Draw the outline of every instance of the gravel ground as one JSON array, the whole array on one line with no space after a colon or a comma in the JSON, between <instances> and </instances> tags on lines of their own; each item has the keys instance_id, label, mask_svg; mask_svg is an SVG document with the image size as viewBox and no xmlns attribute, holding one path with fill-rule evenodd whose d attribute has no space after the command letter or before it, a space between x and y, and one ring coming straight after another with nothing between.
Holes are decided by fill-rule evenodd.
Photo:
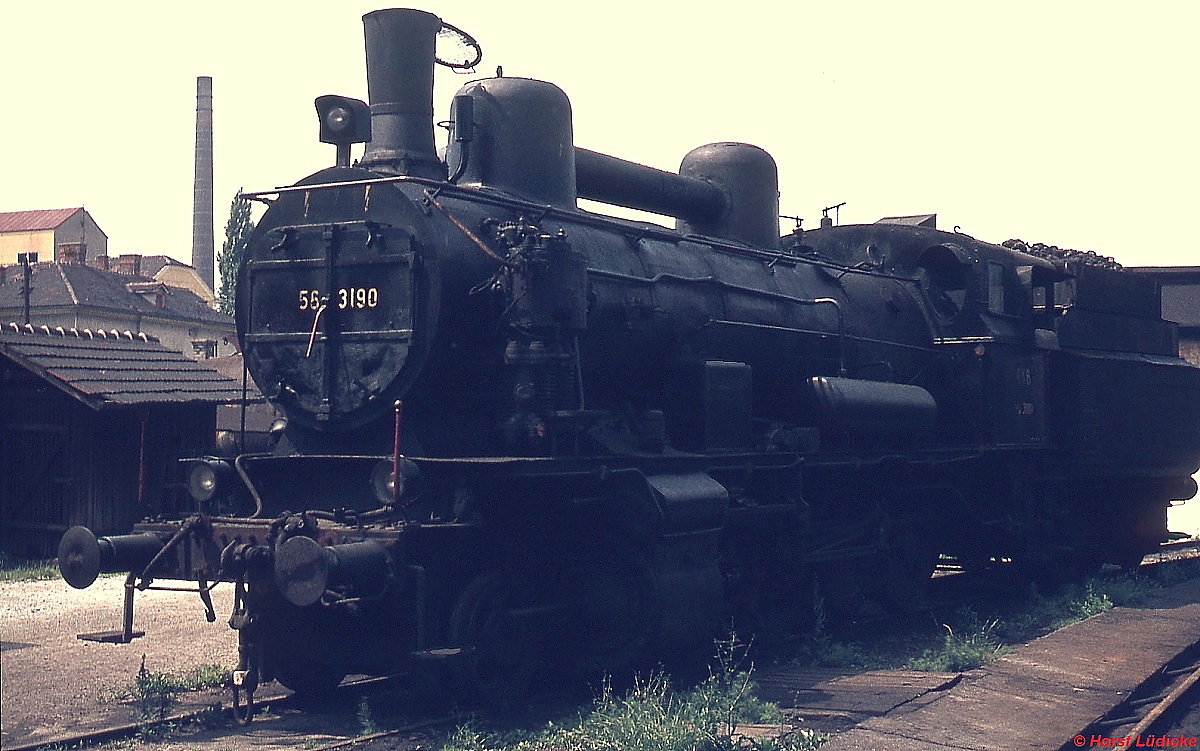
<instances>
[{"instance_id":1,"label":"gravel ground","mask_svg":"<svg viewBox=\"0 0 1200 751\"><path fill-rule=\"evenodd\" d=\"M134 720L131 708L113 700L113 695L133 682L145 654L148 671L183 674L203 664L217 664L231 669L237 661L236 636L227 623L232 604L232 585L220 585L213 593L218 620L207 623L197 594L157 591L136 593L134 628L147 634L128 644L97 643L76 639L78 633L113 630L121 628L124 576L103 577L86 590L74 590L61 580L0 583L0 715L0 745L6 748L40 742L63 734L120 725Z\"/></svg>"}]
</instances>

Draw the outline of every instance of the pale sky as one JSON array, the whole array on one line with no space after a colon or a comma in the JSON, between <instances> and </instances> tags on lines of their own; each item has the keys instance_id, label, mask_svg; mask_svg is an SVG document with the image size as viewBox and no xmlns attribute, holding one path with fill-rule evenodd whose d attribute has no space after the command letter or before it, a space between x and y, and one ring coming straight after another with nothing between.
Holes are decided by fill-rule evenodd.
<instances>
[{"instance_id":1,"label":"pale sky","mask_svg":"<svg viewBox=\"0 0 1200 751\"><path fill-rule=\"evenodd\" d=\"M940 225L997 243L1012 237L1099 252L1128 265L1200 265L1200 242L1191 232L1200 164L1197 142L1200 2L855 2L851 1L699 3L430 0L420 6L475 36L485 55L474 77L438 69L435 118L447 119L449 100L458 87L503 65L506 75L544 79L561 86L573 102L576 145L673 171L691 148L713 141L745 141L769 150L780 166L781 213L801 215L815 228L823 207L843 202L841 223L870 222L887 215L938 213ZM219 247L230 200L240 186L254 191L291 183L334 162L334 147L318 143L313 97L330 92L366 99L361 16L383 3L216 0L201 3L43 0L3 4L0 51L0 211L85 205L109 238L109 253L163 253L190 261L196 75L214 77L216 239Z\"/></svg>"}]
</instances>

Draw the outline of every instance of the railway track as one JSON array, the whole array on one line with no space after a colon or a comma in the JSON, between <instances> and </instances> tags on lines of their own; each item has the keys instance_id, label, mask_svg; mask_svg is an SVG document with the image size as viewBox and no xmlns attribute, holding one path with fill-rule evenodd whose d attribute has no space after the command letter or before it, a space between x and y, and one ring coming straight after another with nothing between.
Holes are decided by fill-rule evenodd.
<instances>
[{"instance_id":1,"label":"railway track","mask_svg":"<svg viewBox=\"0 0 1200 751\"><path fill-rule=\"evenodd\" d=\"M190 709L157 720L125 723L26 744L5 744L5 751L37 751L54 748L83 748L140 737L170 738L174 729L205 726L217 737L205 742L215 748L228 748L227 738L244 735L248 730L238 722L238 714L228 696L220 704ZM361 699L394 689L402 676L356 678L345 681L327 701L324 708L352 718ZM307 748L344 748L371 740L430 730L442 727L449 728L465 720L466 715L459 713L443 713L414 719L382 732L362 734L331 742L326 746L313 746L305 744ZM313 709L311 701L285 691L278 693L269 693L254 702L256 714L278 718L296 712ZM258 739L254 746L265 751L273 746L269 740ZM202 742L189 740L188 748L203 748ZM270 732L277 734L288 731L288 727L273 727ZM280 749L294 747L292 741L278 743ZM250 727L260 728L261 723Z\"/></svg>"},{"instance_id":2,"label":"railway track","mask_svg":"<svg viewBox=\"0 0 1200 751\"><path fill-rule=\"evenodd\" d=\"M1200 681L1200 675L1194 671L1200 660L1200 650L1196 651L1193 661L1182 664L1175 662L1163 668L1161 685L1146 686L1146 691L1128 699L1101 721L1111 723L1107 726L1096 725L1085 732L1089 740L1093 733L1105 737L1125 737L1132 732L1151 733L1162 729L1162 717L1172 717L1171 708L1194 698L1193 686ZM25 745L5 745L13 751L31 751L51 745L62 747L82 747L154 732L157 727L213 722L214 718L227 718L229 736L246 732L234 726L235 713L226 695L219 709L208 707L169 717L157 723L132 723ZM308 747L334 750L441 727L449 729L466 718L460 714L440 714L404 722L389 730L336 740L325 746ZM399 686L400 677L385 678L361 678L343 683L332 702L351 718L360 699L384 693ZM1163 569L1182 562L1200 557L1200 541L1185 540L1162 545L1162 550L1146 557L1142 565L1143 570ZM944 598L969 597L988 584L968 584L974 576L948 565L939 568L937 579L943 593L937 599L944 605ZM256 702L258 711L276 716L307 707L297 696L285 693L276 694L264 692ZM1175 691L1185 678L1191 681L1185 690ZM1004 577L1008 574L1002 569L991 575ZM1158 723L1141 726L1141 722Z\"/></svg>"},{"instance_id":3,"label":"railway track","mask_svg":"<svg viewBox=\"0 0 1200 751\"><path fill-rule=\"evenodd\" d=\"M1096 747L1128 747L1173 745L1167 735L1177 717L1194 703L1200 691L1200 642L1163 666L1151 677L1108 713L1088 726L1062 746L1061 750ZM1160 742L1166 736L1167 743Z\"/></svg>"}]
</instances>

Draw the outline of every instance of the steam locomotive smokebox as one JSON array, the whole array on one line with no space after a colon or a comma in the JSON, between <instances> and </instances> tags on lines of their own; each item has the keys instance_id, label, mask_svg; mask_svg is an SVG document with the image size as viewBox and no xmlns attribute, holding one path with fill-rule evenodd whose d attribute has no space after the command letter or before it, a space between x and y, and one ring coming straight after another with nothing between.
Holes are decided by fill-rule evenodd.
<instances>
[{"instance_id":1,"label":"steam locomotive smokebox","mask_svg":"<svg viewBox=\"0 0 1200 751\"><path fill-rule=\"evenodd\" d=\"M493 188L536 202L575 209L576 185L571 105L565 93L553 84L526 78L493 78L470 83L461 89L455 98L470 97L472 125L456 124L447 152L447 161L452 171L463 170L459 183ZM461 114L466 109L458 105L455 110Z\"/></svg>"},{"instance_id":2,"label":"steam locomotive smokebox","mask_svg":"<svg viewBox=\"0 0 1200 751\"><path fill-rule=\"evenodd\" d=\"M779 248L779 207L778 168L771 154L758 147L742 143L715 143L695 148L682 159L679 175L700 179L720 187L729 199L726 211L719 216L692 218L678 223L679 231L732 239L757 247Z\"/></svg>"}]
</instances>

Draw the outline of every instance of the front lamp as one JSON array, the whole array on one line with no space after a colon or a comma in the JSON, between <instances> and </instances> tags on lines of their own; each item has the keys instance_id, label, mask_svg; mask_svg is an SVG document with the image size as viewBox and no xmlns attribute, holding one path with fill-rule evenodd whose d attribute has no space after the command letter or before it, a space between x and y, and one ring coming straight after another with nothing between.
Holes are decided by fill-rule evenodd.
<instances>
[{"instance_id":1,"label":"front lamp","mask_svg":"<svg viewBox=\"0 0 1200 751\"><path fill-rule=\"evenodd\" d=\"M220 491L228 488L230 478L233 473L233 468L224 460L212 458L194 460L188 467L186 484L190 496L198 503L205 503L212 500Z\"/></svg>"},{"instance_id":2,"label":"front lamp","mask_svg":"<svg viewBox=\"0 0 1200 751\"><path fill-rule=\"evenodd\" d=\"M334 95L324 95L316 98L315 105L319 120L319 137L321 142L337 145L336 166L343 167L350 167L350 149L352 144L372 141L370 108L366 103L356 99Z\"/></svg>"},{"instance_id":3,"label":"front lamp","mask_svg":"<svg viewBox=\"0 0 1200 751\"><path fill-rule=\"evenodd\" d=\"M421 472L415 462L402 457L399 462L399 474L398 485L393 459L383 460L376 464L372 471L370 481L375 498L381 505L391 505L397 500L415 493Z\"/></svg>"}]
</instances>

